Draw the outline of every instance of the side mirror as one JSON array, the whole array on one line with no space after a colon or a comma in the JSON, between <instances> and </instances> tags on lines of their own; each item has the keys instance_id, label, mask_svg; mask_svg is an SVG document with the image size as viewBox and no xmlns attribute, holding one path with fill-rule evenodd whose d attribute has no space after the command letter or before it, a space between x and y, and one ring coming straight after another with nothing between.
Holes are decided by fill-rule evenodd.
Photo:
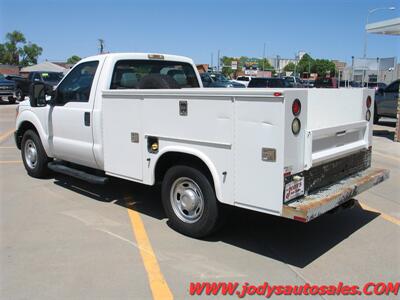
<instances>
[{"instance_id":1,"label":"side mirror","mask_svg":"<svg viewBox=\"0 0 400 300\"><path fill-rule=\"evenodd\" d=\"M42 107L46 106L49 102L46 98L47 97L45 96L49 94L48 87L43 83L39 82L35 82L31 85L30 92L30 103L31 107Z\"/></svg>"}]
</instances>

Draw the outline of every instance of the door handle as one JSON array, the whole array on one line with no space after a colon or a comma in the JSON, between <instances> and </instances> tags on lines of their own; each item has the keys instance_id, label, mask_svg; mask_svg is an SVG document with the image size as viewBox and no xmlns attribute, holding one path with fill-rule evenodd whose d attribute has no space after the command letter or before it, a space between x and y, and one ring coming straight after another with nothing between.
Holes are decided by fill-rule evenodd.
<instances>
[{"instance_id":1,"label":"door handle","mask_svg":"<svg viewBox=\"0 0 400 300\"><path fill-rule=\"evenodd\" d=\"M90 126L90 112L85 112L84 115L84 125L86 126Z\"/></svg>"}]
</instances>

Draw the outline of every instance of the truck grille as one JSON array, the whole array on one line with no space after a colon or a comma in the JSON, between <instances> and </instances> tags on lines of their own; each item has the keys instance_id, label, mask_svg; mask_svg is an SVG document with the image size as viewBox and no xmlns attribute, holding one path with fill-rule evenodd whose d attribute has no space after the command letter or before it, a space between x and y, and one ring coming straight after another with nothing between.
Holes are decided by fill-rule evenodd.
<instances>
[{"instance_id":1,"label":"truck grille","mask_svg":"<svg viewBox=\"0 0 400 300\"><path fill-rule=\"evenodd\" d=\"M323 187L327 186L343 179L344 178L363 170L369 168L371 164L371 150L363 150L357 153L332 161L312 168L308 170L303 172L305 180L305 192L310 193Z\"/></svg>"}]
</instances>

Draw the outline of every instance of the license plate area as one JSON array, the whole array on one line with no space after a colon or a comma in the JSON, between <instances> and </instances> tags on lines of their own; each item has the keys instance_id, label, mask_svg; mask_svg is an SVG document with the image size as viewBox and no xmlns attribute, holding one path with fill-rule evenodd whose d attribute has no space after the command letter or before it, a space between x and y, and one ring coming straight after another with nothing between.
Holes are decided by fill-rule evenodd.
<instances>
[{"instance_id":1,"label":"license plate area","mask_svg":"<svg viewBox=\"0 0 400 300\"><path fill-rule=\"evenodd\" d=\"M298 197L304 195L304 177L301 177L301 178L289 182L285 184L284 199L284 203L285 203Z\"/></svg>"}]
</instances>

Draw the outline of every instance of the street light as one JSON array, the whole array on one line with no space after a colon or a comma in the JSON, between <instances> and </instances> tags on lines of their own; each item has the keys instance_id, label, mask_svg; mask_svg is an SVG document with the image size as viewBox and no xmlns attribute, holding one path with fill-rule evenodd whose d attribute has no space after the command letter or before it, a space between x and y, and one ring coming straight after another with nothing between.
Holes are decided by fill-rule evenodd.
<instances>
[{"instance_id":1,"label":"street light","mask_svg":"<svg viewBox=\"0 0 400 300\"><path fill-rule=\"evenodd\" d=\"M387 7L375 8L368 11L366 22L366 26L369 22L369 16L373 13L380 10L394 10L397 8L393 6L389 7ZM367 31L365 27L364 47L364 51L363 58L366 58L367 52Z\"/></svg>"},{"instance_id":2,"label":"street light","mask_svg":"<svg viewBox=\"0 0 400 300\"><path fill-rule=\"evenodd\" d=\"M364 85L366 74L366 59L365 61L367 54L367 36L368 36L366 28L365 29L364 27L365 32L364 37L364 51L363 55L364 61L364 67L362 81L362 86ZM365 27L368 25L369 21L369 16L373 13L380 10L394 10L397 8L393 6L389 7L384 7L376 8L369 10L367 16L366 23Z\"/></svg>"}]
</instances>

